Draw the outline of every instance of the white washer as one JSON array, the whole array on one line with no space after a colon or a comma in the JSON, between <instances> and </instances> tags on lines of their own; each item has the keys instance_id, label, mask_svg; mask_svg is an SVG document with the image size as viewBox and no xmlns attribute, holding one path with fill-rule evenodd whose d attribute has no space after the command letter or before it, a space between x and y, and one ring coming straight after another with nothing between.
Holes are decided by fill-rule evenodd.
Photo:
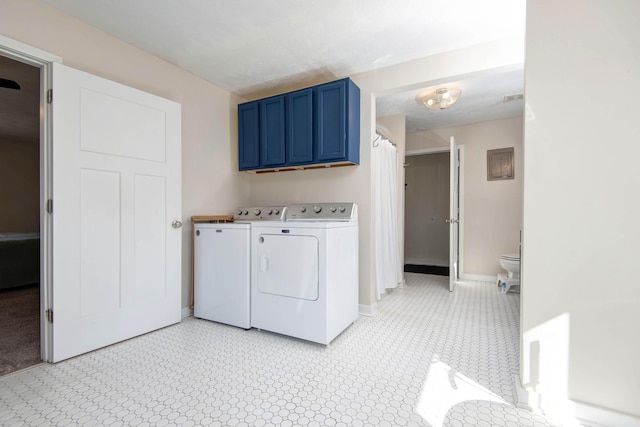
<instances>
[{"instance_id":1,"label":"white washer","mask_svg":"<svg viewBox=\"0 0 640 427\"><path fill-rule=\"evenodd\" d=\"M289 204L284 223L253 223L251 230L251 326L258 328L326 345L358 318L358 236L357 206L353 203Z\"/></svg>"},{"instance_id":2,"label":"white washer","mask_svg":"<svg viewBox=\"0 0 640 427\"><path fill-rule=\"evenodd\" d=\"M251 328L250 313L250 235L251 223L263 221L283 221L285 207L252 207L239 209L234 216L234 223L199 223L194 226L194 316L247 329Z\"/></svg>"},{"instance_id":3,"label":"white washer","mask_svg":"<svg viewBox=\"0 0 640 427\"><path fill-rule=\"evenodd\" d=\"M234 223L217 224L213 223L201 223L195 225L194 242L194 316L200 318L228 324L246 329L250 329L250 293L249 289L250 277L249 261L250 257L250 224Z\"/></svg>"}]
</instances>

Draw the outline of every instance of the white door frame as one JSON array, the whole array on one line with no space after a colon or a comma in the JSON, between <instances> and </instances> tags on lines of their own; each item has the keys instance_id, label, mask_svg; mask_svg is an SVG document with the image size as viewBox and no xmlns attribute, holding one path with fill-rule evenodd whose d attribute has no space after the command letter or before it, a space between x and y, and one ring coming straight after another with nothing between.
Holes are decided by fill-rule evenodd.
<instances>
[{"instance_id":1,"label":"white door frame","mask_svg":"<svg viewBox=\"0 0 640 427\"><path fill-rule=\"evenodd\" d=\"M459 259L458 272L459 279L462 279L464 275L464 145L458 145L459 159L459 205L459 226L458 239ZM449 145L446 146L424 149L407 150L405 153L405 157L446 152L450 151Z\"/></svg>"},{"instance_id":2,"label":"white door frame","mask_svg":"<svg viewBox=\"0 0 640 427\"><path fill-rule=\"evenodd\" d=\"M52 238L52 218L47 212L47 200L51 198L52 169L51 136L51 111L50 106L47 102L47 93L51 89L52 63L62 63L62 58L47 52L4 36L0 35L0 55L36 67L40 69L40 143L40 265L40 296L41 358L45 361L52 361L52 327L44 314L51 306L52 296Z\"/></svg>"}]
</instances>

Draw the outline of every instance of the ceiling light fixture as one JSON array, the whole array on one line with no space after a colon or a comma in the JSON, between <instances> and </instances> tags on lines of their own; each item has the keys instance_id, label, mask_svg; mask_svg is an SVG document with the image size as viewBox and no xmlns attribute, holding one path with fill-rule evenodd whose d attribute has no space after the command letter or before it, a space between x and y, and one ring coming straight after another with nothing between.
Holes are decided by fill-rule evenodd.
<instances>
[{"instance_id":1,"label":"ceiling light fixture","mask_svg":"<svg viewBox=\"0 0 640 427\"><path fill-rule=\"evenodd\" d=\"M455 88L439 88L434 91L427 94L421 99L424 105L433 110L440 110L445 109L453 105L459 98L461 93L461 89Z\"/></svg>"}]
</instances>

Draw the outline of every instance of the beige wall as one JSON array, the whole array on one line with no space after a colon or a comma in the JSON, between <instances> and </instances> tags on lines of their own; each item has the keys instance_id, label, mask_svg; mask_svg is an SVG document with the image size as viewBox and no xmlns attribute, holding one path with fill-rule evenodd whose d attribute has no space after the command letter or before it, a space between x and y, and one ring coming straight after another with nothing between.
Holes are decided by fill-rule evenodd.
<instances>
[{"instance_id":1,"label":"beige wall","mask_svg":"<svg viewBox=\"0 0 640 427\"><path fill-rule=\"evenodd\" d=\"M444 221L449 217L449 152L441 152L440 153L426 154L407 157L406 162L410 164L405 170L406 179L405 198L405 250L404 263L411 264L449 266L449 224Z\"/></svg>"},{"instance_id":2,"label":"beige wall","mask_svg":"<svg viewBox=\"0 0 640 427\"><path fill-rule=\"evenodd\" d=\"M407 138L407 146L412 150L436 147L438 139L443 142L440 146L446 146L450 136L454 136L458 145L464 145L464 237L461 270L462 275L494 276L502 271L498 261L501 254L518 253L522 220L523 174L523 117L516 117L507 119L480 122L462 126L436 129L424 133L420 132L409 134ZM515 176L513 180L496 181L487 181L486 158L488 149L514 147L515 165Z\"/></svg>"},{"instance_id":3,"label":"beige wall","mask_svg":"<svg viewBox=\"0 0 640 427\"><path fill-rule=\"evenodd\" d=\"M525 161L522 313L521 326L523 334L521 380L529 390L540 394L543 409L557 416L570 415L574 409L567 399L640 417L640 286L637 279L640 227L640 204L637 197L640 180L638 169L640 124L638 102L640 95L640 66L638 24L640 4L637 0L619 0L613 3L603 0L539 0L527 2ZM596 95L601 88L623 88L623 95L613 97ZM624 425L610 420L605 425Z\"/></svg>"},{"instance_id":4,"label":"beige wall","mask_svg":"<svg viewBox=\"0 0 640 427\"><path fill-rule=\"evenodd\" d=\"M190 302L191 262L191 241L190 216L198 214L230 214L236 207L248 203L248 178L237 171L236 97L198 77L104 33L36 0L0 0L0 30L5 36L60 56L65 65L84 71L176 101L182 105L182 210L183 214L182 297L182 306L187 307Z\"/></svg>"},{"instance_id":5,"label":"beige wall","mask_svg":"<svg viewBox=\"0 0 640 427\"><path fill-rule=\"evenodd\" d=\"M0 139L0 190L0 232L39 232L39 145L37 141L16 141Z\"/></svg>"}]
</instances>

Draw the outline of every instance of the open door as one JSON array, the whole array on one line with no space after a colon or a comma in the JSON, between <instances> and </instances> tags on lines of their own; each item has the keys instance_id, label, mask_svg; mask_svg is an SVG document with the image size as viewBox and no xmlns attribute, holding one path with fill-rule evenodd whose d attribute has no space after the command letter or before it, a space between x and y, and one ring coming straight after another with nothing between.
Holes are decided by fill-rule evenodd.
<instances>
[{"instance_id":1,"label":"open door","mask_svg":"<svg viewBox=\"0 0 640 427\"><path fill-rule=\"evenodd\" d=\"M458 246L459 218L459 153L454 136L450 137L450 215L447 221L450 225L449 238L449 290L453 293L458 277L458 257L459 253Z\"/></svg>"},{"instance_id":2,"label":"open door","mask_svg":"<svg viewBox=\"0 0 640 427\"><path fill-rule=\"evenodd\" d=\"M181 111L177 103L58 64L53 64L52 128L52 305L47 316L52 323L52 354L49 360L56 362L181 321L181 232L181 192Z\"/></svg>"}]
</instances>

